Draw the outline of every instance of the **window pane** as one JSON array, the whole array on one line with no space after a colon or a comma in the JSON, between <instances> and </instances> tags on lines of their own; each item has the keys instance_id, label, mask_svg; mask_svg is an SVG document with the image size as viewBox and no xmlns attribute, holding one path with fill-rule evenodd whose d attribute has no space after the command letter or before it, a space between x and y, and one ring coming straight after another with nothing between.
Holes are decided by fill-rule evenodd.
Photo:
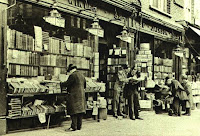
<instances>
[{"instance_id":1,"label":"window pane","mask_svg":"<svg viewBox=\"0 0 200 136\"><path fill-rule=\"evenodd\" d=\"M153 6L157 8L158 8L158 0L153 0Z\"/></svg>"}]
</instances>

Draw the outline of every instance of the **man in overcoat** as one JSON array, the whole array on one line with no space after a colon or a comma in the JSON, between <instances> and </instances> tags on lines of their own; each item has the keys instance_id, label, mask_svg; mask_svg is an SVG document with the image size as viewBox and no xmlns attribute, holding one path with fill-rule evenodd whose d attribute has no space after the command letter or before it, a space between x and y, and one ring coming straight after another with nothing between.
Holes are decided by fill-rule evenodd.
<instances>
[{"instance_id":1,"label":"man in overcoat","mask_svg":"<svg viewBox=\"0 0 200 136\"><path fill-rule=\"evenodd\" d=\"M70 64L67 71L68 72L70 73L69 76L68 80L65 82L61 83L61 87L63 88L67 88L67 92L69 93L67 100L67 109L68 113L71 117L71 119L72 121L70 130L73 131L78 130L76 129L80 130L82 126L82 120L83 116L86 111L85 107L86 107L85 97L85 93L84 89L86 88L86 81L84 76L78 71L77 72L77 67L72 64Z\"/></svg>"}]
</instances>

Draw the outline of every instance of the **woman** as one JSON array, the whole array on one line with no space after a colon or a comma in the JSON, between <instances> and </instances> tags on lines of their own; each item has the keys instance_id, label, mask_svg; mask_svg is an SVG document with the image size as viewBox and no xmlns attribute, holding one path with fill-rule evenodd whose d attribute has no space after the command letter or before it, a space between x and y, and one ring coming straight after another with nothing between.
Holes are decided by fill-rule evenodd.
<instances>
[{"instance_id":1,"label":"woman","mask_svg":"<svg viewBox=\"0 0 200 136\"><path fill-rule=\"evenodd\" d=\"M184 105L186 109L186 112L182 115L186 115L190 116L191 114L191 108L193 104L193 102L192 89L190 84L188 80L187 81L187 76L185 75L183 76L182 77L182 84L187 94L188 98L189 99L185 101L184 104Z\"/></svg>"}]
</instances>

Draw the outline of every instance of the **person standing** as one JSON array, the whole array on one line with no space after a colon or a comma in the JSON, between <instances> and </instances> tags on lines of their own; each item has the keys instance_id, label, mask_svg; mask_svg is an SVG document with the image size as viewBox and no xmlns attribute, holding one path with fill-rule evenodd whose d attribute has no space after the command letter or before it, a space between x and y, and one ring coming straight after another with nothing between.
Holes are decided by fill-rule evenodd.
<instances>
[{"instance_id":1,"label":"person standing","mask_svg":"<svg viewBox=\"0 0 200 136\"><path fill-rule=\"evenodd\" d=\"M69 130L73 131L80 130L82 126L82 120L83 116L86 111L85 107L86 107L85 95L85 91L84 90L86 87L86 81L84 76L78 71L77 72L77 67L72 64L71 63L68 67L67 73L68 72L69 72L69 76L68 80L62 83L61 84L61 88L67 88L67 92L69 93L67 101L67 109L68 113L71 117L72 122L70 127Z\"/></svg>"},{"instance_id":2,"label":"person standing","mask_svg":"<svg viewBox=\"0 0 200 136\"><path fill-rule=\"evenodd\" d=\"M187 77L188 76L184 75L182 77L182 84L187 94L188 98L189 99L185 101L184 104L184 105L186 109L186 112L182 115L186 115L190 116L191 114L191 108L193 104L193 102L192 89L190 84L188 80L187 81Z\"/></svg>"},{"instance_id":3,"label":"person standing","mask_svg":"<svg viewBox=\"0 0 200 136\"><path fill-rule=\"evenodd\" d=\"M127 93L128 101L129 111L129 115L130 119L135 120L135 119L139 119L143 120L143 119L139 117L139 95L138 97L139 93L138 92L140 81L145 80L141 78L141 75L139 71L135 69L131 69L133 70L129 72L128 77L129 78L131 78L131 80L129 80L129 82L126 86L125 88Z\"/></svg>"},{"instance_id":4,"label":"person standing","mask_svg":"<svg viewBox=\"0 0 200 136\"><path fill-rule=\"evenodd\" d=\"M127 78L128 72L129 74L130 68L127 66L129 65L122 65L121 69L122 67L122 69L118 71L115 84L114 85L114 90L113 105L113 114L114 112L113 116L117 118L118 117L118 113L117 115L118 112L120 116L127 117L125 116L127 115L123 114L123 110L122 105L124 102L123 94L125 83L128 83L129 79Z\"/></svg>"}]
</instances>

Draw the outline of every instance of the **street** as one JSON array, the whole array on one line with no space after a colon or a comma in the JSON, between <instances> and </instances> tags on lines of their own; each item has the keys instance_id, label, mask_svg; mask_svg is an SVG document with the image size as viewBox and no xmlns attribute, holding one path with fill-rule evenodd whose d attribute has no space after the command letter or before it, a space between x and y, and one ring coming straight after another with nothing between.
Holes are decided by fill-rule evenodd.
<instances>
[{"instance_id":1,"label":"street","mask_svg":"<svg viewBox=\"0 0 200 136\"><path fill-rule=\"evenodd\" d=\"M192 116L184 116L178 117L172 116L168 116L167 113L161 114L157 114L156 115L154 111L142 111L141 110L140 115L144 120L131 120L127 118L123 119L117 119L109 115L107 120L101 120L100 122L96 122L96 121L91 119L87 119L83 121L83 127L81 130L75 131L66 131L64 130L70 127L70 125L71 121L64 122L61 127L46 129L42 129L31 131L27 131L23 132L13 133L5 135L6 136L70 136L106 136L200 136L200 131L199 127L200 123L200 110L198 109L192 111Z\"/></svg>"}]
</instances>

